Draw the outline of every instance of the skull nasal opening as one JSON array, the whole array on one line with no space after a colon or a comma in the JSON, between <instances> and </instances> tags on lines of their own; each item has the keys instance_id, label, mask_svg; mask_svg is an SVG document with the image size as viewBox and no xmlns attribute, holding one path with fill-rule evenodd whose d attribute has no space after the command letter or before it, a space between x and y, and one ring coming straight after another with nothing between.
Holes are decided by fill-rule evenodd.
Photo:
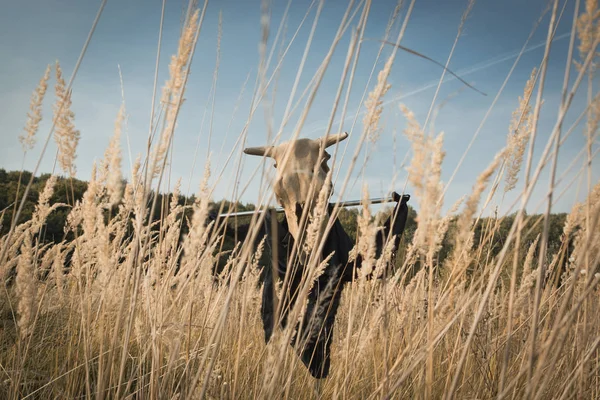
<instances>
[{"instance_id":1,"label":"skull nasal opening","mask_svg":"<svg viewBox=\"0 0 600 400\"><path fill-rule=\"evenodd\" d=\"M300 223L303 211L302 207L299 203L295 203L295 213L298 226Z\"/></svg>"}]
</instances>

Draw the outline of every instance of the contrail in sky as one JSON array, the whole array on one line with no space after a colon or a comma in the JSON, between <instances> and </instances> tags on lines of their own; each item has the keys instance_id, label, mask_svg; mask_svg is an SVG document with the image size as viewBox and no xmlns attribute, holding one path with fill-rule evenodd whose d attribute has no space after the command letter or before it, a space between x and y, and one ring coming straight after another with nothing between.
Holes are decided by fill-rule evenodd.
<instances>
[{"instance_id":1,"label":"contrail in sky","mask_svg":"<svg viewBox=\"0 0 600 400\"><path fill-rule=\"evenodd\" d=\"M470 67L458 71L457 74L462 77L468 75L484 70L493 66L515 58L520 54L520 49L515 51L498 56L492 58ZM383 102L382 105L387 105L423 92L437 86L440 79L437 79L409 92L404 93ZM319 121L312 124L313 126L318 124L319 126L312 129L309 128L308 133L313 133L321 131L326 127L326 121ZM545 46L546 41L542 41L525 49L522 54L525 54ZM564 39L570 37L570 32L555 36L552 42ZM356 112L346 114L349 115L345 118L344 122L355 118L356 113ZM452 76L448 76L444 79L444 83L458 79ZM333 123L340 124L339 119ZM366 111L362 111L359 115L363 115Z\"/></svg>"}]
</instances>

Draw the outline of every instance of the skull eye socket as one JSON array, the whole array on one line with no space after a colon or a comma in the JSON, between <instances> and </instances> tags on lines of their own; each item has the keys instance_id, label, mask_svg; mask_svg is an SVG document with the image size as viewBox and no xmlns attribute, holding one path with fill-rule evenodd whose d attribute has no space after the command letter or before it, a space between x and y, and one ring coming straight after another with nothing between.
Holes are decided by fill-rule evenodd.
<instances>
[{"instance_id":1,"label":"skull eye socket","mask_svg":"<svg viewBox=\"0 0 600 400\"><path fill-rule=\"evenodd\" d=\"M332 157L326 151L321 161L321 166L322 170L326 173L328 173L330 170L327 164L328 160Z\"/></svg>"}]
</instances>

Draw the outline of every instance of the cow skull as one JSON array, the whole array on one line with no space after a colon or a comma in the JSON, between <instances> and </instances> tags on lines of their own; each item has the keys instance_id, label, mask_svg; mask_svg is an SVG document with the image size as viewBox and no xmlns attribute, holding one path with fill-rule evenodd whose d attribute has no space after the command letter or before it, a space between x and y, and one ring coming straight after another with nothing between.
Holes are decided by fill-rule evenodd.
<instances>
[{"instance_id":1,"label":"cow skull","mask_svg":"<svg viewBox=\"0 0 600 400\"><path fill-rule=\"evenodd\" d=\"M331 184L327 177L329 170L327 162L331 156L325 149L347 138L348 134L344 132L339 134L328 135L315 140L304 138L283 143L277 146L252 147L244 149L244 153L251 155L271 157L275 160L276 176L273 186L277 201L284 209L289 231L297 242L300 236L300 222L302 211L313 206L316 202L321 190L326 190L328 199L332 192Z\"/></svg>"}]
</instances>

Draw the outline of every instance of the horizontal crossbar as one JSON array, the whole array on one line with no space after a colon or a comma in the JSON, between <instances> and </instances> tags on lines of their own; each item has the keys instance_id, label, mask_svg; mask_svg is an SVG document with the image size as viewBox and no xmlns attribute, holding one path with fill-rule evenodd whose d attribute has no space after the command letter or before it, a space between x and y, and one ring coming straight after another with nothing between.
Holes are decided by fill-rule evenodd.
<instances>
[{"instance_id":1,"label":"horizontal crossbar","mask_svg":"<svg viewBox=\"0 0 600 400\"><path fill-rule=\"evenodd\" d=\"M369 204L379 204L392 202L399 201L400 197L399 194L393 193L386 197L375 198L369 199ZM260 213L266 210L264 209L259 209L255 210L247 211L228 213L222 213L218 215L219 218L230 217L250 216L256 213ZM363 200L351 200L347 201L342 201L337 204L343 208L350 207L359 206L363 204ZM410 199L410 195L405 194L401 196L406 202ZM284 210L281 206L273 210L278 213L284 212Z\"/></svg>"}]
</instances>

